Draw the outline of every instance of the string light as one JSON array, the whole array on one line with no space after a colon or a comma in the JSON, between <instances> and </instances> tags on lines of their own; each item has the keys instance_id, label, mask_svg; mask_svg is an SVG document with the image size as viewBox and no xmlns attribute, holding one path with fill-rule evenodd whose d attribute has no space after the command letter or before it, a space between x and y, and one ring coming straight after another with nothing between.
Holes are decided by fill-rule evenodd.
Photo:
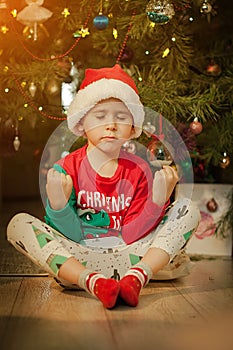
<instances>
[{"instance_id":1,"label":"string light","mask_svg":"<svg viewBox=\"0 0 233 350\"><path fill-rule=\"evenodd\" d=\"M134 11L131 17L131 20L129 25L128 28L126 35L121 48L120 51L120 52L117 58L116 63L120 63L119 62L121 59L125 49L129 36L129 34L133 25L133 21L135 16L135 11Z\"/></svg>"}]
</instances>

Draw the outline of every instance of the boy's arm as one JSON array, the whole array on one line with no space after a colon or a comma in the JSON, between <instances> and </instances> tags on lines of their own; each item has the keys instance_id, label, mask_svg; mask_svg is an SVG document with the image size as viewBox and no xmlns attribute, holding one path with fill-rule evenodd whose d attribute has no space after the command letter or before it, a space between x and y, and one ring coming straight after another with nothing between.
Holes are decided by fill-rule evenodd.
<instances>
[{"instance_id":1,"label":"boy's arm","mask_svg":"<svg viewBox=\"0 0 233 350\"><path fill-rule=\"evenodd\" d=\"M144 168L144 176L140 180L135 190L135 194L123 222L122 232L122 236L125 242L129 244L134 242L146 235L154 229L155 229L165 214L166 209L169 204L169 199L178 180L178 176L175 170L170 167L166 167L155 174L154 181L152 178L152 174Z\"/></svg>"},{"instance_id":2,"label":"boy's arm","mask_svg":"<svg viewBox=\"0 0 233 350\"><path fill-rule=\"evenodd\" d=\"M60 232L65 236L77 242L83 239L83 232L81 222L77 214L76 205L76 198L72 180L71 178L61 166L56 163L53 168L49 170L46 187L48 198L46 208L46 215L45 217L46 223Z\"/></svg>"}]
</instances>

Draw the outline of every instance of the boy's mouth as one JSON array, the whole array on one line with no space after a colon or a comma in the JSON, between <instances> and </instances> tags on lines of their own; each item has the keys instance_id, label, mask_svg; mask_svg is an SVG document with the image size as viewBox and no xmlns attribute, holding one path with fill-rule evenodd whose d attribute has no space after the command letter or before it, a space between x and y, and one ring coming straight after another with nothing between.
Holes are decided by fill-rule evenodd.
<instances>
[{"instance_id":1,"label":"boy's mouth","mask_svg":"<svg viewBox=\"0 0 233 350\"><path fill-rule=\"evenodd\" d=\"M103 136L105 137L101 137L101 140L105 141L110 140L114 140L118 139L114 136Z\"/></svg>"}]
</instances>

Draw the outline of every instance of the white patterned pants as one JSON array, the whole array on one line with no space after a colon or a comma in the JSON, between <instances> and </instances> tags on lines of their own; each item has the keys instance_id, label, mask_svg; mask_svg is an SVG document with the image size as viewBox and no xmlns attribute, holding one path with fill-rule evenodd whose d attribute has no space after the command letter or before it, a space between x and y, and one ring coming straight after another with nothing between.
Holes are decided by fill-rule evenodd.
<instances>
[{"instance_id":1,"label":"white patterned pants","mask_svg":"<svg viewBox=\"0 0 233 350\"><path fill-rule=\"evenodd\" d=\"M70 240L52 228L42 221L26 213L20 213L14 216L9 223L7 229L7 236L8 240L17 250L25 255L37 265L56 278L61 265L69 258L73 256L85 266L91 270L103 273L107 277L112 277L119 279L126 273L129 268L140 261L140 260L151 247L161 248L169 254L171 263L180 251L186 244L196 229L200 219L200 214L198 209L187 198L182 198L173 203L173 205L167 212L157 228L145 237L129 245L123 244L115 246L95 247L87 247Z\"/></svg>"}]
</instances>

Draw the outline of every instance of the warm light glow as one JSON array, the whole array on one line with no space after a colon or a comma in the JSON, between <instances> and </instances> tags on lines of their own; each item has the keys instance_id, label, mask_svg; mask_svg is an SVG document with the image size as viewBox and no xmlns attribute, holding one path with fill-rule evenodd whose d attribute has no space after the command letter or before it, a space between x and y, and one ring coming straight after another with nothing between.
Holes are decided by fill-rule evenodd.
<instances>
[{"instance_id":1,"label":"warm light glow","mask_svg":"<svg viewBox=\"0 0 233 350\"><path fill-rule=\"evenodd\" d=\"M27 84L24 80L21 84L21 87L24 88Z\"/></svg>"},{"instance_id":2,"label":"warm light glow","mask_svg":"<svg viewBox=\"0 0 233 350\"><path fill-rule=\"evenodd\" d=\"M4 72L8 72L9 68L8 66L5 66L3 70Z\"/></svg>"},{"instance_id":3,"label":"warm light glow","mask_svg":"<svg viewBox=\"0 0 233 350\"><path fill-rule=\"evenodd\" d=\"M2 25L1 28L0 28L2 33L5 34L9 31L9 29L6 25Z\"/></svg>"},{"instance_id":4,"label":"warm light glow","mask_svg":"<svg viewBox=\"0 0 233 350\"><path fill-rule=\"evenodd\" d=\"M24 108L27 108L28 106L28 104L26 102L24 105Z\"/></svg>"},{"instance_id":5,"label":"warm light glow","mask_svg":"<svg viewBox=\"0 0 233 350\"><path fill-rule=\"evenodd\" d=\"M5 88L4 91L7 93L10 91L9 88Z\"/></svg>"}]
</instances>

